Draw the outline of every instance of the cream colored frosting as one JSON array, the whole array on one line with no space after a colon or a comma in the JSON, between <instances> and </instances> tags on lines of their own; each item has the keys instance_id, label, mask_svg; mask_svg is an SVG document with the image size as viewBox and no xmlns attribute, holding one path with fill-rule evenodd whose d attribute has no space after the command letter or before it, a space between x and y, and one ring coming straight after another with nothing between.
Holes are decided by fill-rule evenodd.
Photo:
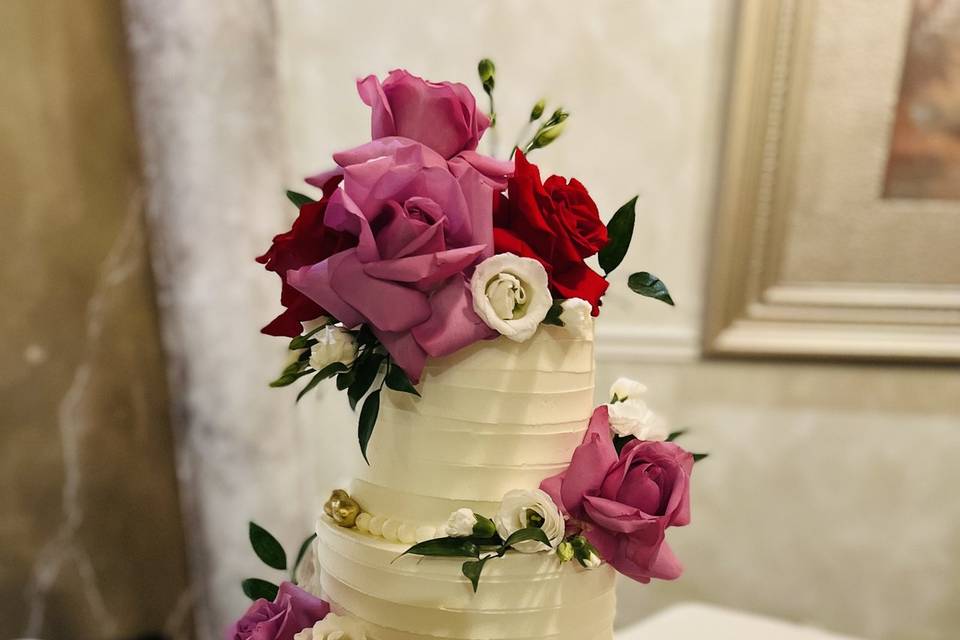
<instances>
[{"instance_id":1,"label":"cream colored frosting","mask_svg":"<svg viewBox=\"0 0 960 640\"><path fill-rule=\"evenodd\" d=\"M507 490L537 488L543 479L564 469L581 440L593 408L594 367L592 329L575 336L563 328L542 326L528 342L516 343L504 338L478 343L448 357L429 361L420 385L421 398L384 389L379 418L368 451L370 466L361 468L349 491L364 509L355 529L342 529L323 516L318 523L318 557L323 591L337 609L366 621L373 640L455 639L611 639L615 604L613 571L607 566L587 572L574 563L561 564L554 553L523 554L512 552L486 566L477 594L460 572L464 559L397 557L413 542L439 536L450 513L463 506L492 517Z\"/></svg>"}]
</instances>

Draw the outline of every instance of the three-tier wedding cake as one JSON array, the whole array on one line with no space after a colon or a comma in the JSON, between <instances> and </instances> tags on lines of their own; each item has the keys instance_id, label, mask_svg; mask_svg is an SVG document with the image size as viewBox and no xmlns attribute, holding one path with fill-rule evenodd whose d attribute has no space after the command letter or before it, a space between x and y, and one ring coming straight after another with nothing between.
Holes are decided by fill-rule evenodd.
<instances>
[{"instance_id":1,"label":"three-tier wedding cake","mask_svg":"<svg viewBox=\"0 0 960 640\"><path fill-rule=\"evenodd\" d=\"M330 378L358 412L357 439L366 464L347 487L333 487L314 534L305 541L291 567L277 539L252 522L249 537L257 555L274 570L292 569L293 582L244 581L244 590L255 602L228 632L228 640L604 639L613 637L615 572L643 582L678 577L682 569L665 540L666 529L689 523L689 480L696 455L672 442L678 436L643 401L644 386L626 378L617 379L604 403L594 408L594 324L611 273L625 258L634 229L634 197L605 223L582 183L553 175L544 181L527 155L557 140L569 115L562 108L547 114L542 100L533 106L525 134L505 162L477 152L478 142L496 116L482 113L464 84L429 82L397 70L382 81L372 75L357 82L360 97L372 110L372 141L333 155L334 168L306 180L323 191L319 199L288 191L300 212L291 229L277 237L259 261L281 277L283 311L263 332L290 338L291 361L273 385L283 387L308 378L297 399ZM673 305L664 283L645 271L628 276L630 290ZM494 65L487 59L479 64L480 79L493 107ZM602 275L586 263L595 256Z\"/></svg>"}]
</instances>

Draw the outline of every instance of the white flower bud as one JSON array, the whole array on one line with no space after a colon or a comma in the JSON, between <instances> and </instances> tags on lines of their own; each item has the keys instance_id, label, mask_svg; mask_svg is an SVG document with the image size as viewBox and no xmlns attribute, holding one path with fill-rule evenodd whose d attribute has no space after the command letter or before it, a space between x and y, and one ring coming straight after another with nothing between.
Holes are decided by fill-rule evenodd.
<instances>
[{"instance_id":1,"label":"white flower bud","mask_svg":"<svg viewBox=\"0 0 960 640\"><path fill-rule=\"evenodd\" d=\"M364 624L359 619L348 616L341 616L330 612L326 617L316 623L311 627L307 627L294 635L293 640L366 640L367 636L364 629Z\"/></svg>"},{"instance_id":2,"label":"white flower bud","mask_svg":"<svg viewBox=\"0 0 960 640\"><path fill-rule=\"evenodd\" d=\"M637 396L647 393L647 387L638 381L624 377L619 377L613 384L610 389L611 403L621 402Z\"/></svg>"},{"instance_id":3,"label":"white flower bud","mask_svg":"<svg viewBox=\"0 0 960 640\"><path fill-rule=\"evenodd\" d=\"M473 511L468 508L462 508L453 512L448 519L446 526L446 535L452 537L464 537L472 535L477 519Z\"/></svg>"},{"instance_id":4,"label":"white flower bud","mask_svg":"<svg viewBox=\"0 0 960 640\"><path fill-rule=\"evenodd\" d=\"M559 318L568 332L576 336L584 337L588 337L592 328L592 304L585 300L580 298L571 298L561 302L561 313Z\"/></svg>"},{"instance_id":5,"label":"white flower bud","mask_svg":"<svg viewBox=\"0 0 960 640\"><path fill-rule=\"evenodd\" d=\"M319 371L333 363L340 362L348 366L355 360L357 353L357 345L356 340L352 333L341 327L328 325L312 336L318 342L311 347L310 365L314 370Z\"/></svg>"},{"instance_id":6,"label":"white flower bud","mask_svg":"<svg viewBox=\"0 0 960 640\"><path fill-rule=\"evenodd\" d=\"M619 436L634 436L641 440L666 440L669 434L669 426L664 418L651 410L643 400L637 399L630 399L625 401L613 403L607 405L611 429Z\"/></svg>"}]
</instances>

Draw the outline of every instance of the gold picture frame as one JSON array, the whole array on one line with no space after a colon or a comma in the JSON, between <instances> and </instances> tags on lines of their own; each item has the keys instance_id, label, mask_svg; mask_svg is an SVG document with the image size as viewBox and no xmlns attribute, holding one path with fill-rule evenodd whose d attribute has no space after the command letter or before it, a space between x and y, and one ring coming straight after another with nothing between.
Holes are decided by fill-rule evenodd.
<instances>
[{"instance_id":1,"label":"gold picture frame","mask_svg":"<svg viewBox=\"0 0 960 640\"><path fill-rule=\"evenodd\" d=\"M960 362L960 201L884 199L882 183L903 51L882 52L877 43L897 40L909 18L910 0L872 5L893 13L869 22L846 63L842 47L857 25L838 24L836 36L824 31L841 18L858 19L856 3L807 0L744 0L740 6L709 276L703 349L707 355L852 358ZM834 91L840 102L836 116L820 117L827 91ZM848 186L832 167L850 167ZM850 230L849 255L842 255L845 229ZM860 65L867 78L844 72ZM844 162L833 157L848 152L853 160ZM824 236L817 240L817 225L822 225Z\"/></svg>"}]
</instances>

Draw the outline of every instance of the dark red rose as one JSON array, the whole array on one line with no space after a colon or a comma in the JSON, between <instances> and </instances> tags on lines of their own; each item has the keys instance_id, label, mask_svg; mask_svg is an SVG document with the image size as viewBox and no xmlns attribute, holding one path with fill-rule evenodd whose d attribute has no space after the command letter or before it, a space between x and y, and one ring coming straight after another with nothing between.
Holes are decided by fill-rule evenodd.
<instances>
[{"instance_id":1,"label":"dark red rose","mask_svg":"<svg viewBox=\"0 0 960 640\"><path fill-rule=\"evenodd\" d=\"M496 197L494 211L494 240L496 253L510 252L522 256L537 259L546 269L552 291L558 297L566 299L577 297L587 300L594 306L593 313L597 316L601 297L607 289L608 281L584 263L585 259L597 253L608 241L606 228L600 218L596 205L583 185L575 179L567 180L559 176L552 176L542 184L538 168L527 161L522 152L517 151L515 158L515 173L508 181L507 198L501 194Z\"/></svg>"},{"instance_id":2,"label":"dark red rose","mask_svg":"<svg viewBox=\"0 0 960 640\"><path fill-rule=\"evenodd\" d=\"M260 331L269 335L294 337L301 334L303 322L325 314L322 308L288 284L286 275L289 270L294 270L320 262L334 254L356 245L357 238L346 233L330 229L323 224L327 203L342 179L338 175L323 186L323 196L320 201L303 205L290 231L274 236L270 249L256 259L268 270L277 273L282 281L281 303L286 309Z\"/></svg>"}]
</instances>

